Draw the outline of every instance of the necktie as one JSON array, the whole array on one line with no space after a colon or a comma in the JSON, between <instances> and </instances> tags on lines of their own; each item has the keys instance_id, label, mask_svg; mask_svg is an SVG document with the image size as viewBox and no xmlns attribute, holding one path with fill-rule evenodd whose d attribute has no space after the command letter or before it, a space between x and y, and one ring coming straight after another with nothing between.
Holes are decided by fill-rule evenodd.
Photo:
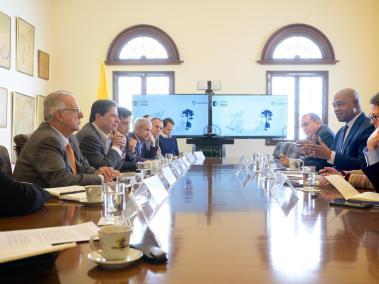
<instances>
[{"instance_id":1,"label":"necktie","mask_svg":"<svg viewBox=\"0 0 379 284\"><path fill-rule=\"evenodd\" d=\"M349 127L347 124L344 126L343 132L342 141L340 149L340 153L344 152L343 151L344 146L343 148L346 138L347 131Z\"/></svg>"},{"instance_id":2,"label":"necktie","mask_svg":"<svg viewBox=\"0 0 379 284\"><path fill-rule=\"evenodd\" d=\"M76 174L76 163L74 153L70 144L69 142L66 146L66 151L69 159L71 163L71 167L73 174Z\"/></svg>"}]
</instances>

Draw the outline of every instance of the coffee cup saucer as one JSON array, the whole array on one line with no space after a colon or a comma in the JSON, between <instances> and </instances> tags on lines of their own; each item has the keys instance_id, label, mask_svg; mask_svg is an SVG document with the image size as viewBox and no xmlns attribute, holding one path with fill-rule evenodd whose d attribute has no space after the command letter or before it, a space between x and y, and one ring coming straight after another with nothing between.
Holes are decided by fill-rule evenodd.
<instances>
[{"instance_id":1,"label":"coffee cup saucer","mask_svg":"<svg viewBox=\"0 0 379 284\"><path fill-rule=\"evenodd\" d=\"M136 249L130 248L128 250L127 256L125 259L121 260L108 260L104 258L101 254L101 250L92 251L88 253L87 258L102 267L108 269L115 269L127 267L129 265L133 262L141 258L143 255L142 251Z\"/></svg>"},{"instance_id":2,"label":"coffee cup saucer","mask_svg":"<svg viewBox=\"0 0 379 284\"><path fill-rule=\"evenodd\" d=\"M86 206L101 206L103 203L103 201L88 201L87 198L82 198L84 199L80 199L80 203Z\"/></svg>"}]
</instances>

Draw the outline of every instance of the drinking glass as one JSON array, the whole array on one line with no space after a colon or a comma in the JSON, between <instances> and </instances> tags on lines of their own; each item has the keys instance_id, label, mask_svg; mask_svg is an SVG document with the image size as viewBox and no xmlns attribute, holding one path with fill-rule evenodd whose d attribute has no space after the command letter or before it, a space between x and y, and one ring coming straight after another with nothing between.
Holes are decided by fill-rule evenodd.
<instances>
[{"instance_id":1,"label":"drinking glass","mask_svg":"<svg viewBox=\"0 0 379 284\"><path fill-rule=\"evenodd\" d=\"M103 217L106 219L107 223L111 223L115 224L119 222L126 203L125 183L119 182L109 182L103 184L104 195Z\"/></svg>"}]
</instances>

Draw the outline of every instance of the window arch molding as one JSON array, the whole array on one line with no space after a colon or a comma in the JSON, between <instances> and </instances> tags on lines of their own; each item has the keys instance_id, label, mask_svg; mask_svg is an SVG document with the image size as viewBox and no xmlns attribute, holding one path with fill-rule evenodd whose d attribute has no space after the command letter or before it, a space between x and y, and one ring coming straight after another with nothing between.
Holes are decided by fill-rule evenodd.
<instances>
[{"instance_id":1,"label":"window arch molding","mask_svg":"<svg viewBox=\"0 0 379 284\"><path fill-rule=\"evenodd\" d=\"M160 29L154 26L142 24L141 25L137 25L127 28L118 34L111 43L107 53L106 62L104 62L108 65L163 65L180 64L184 61L181 61L178 49L176 45L172 39L167 33ZM138 37L142 37L144 36L149 37L154 39L158 41L165 49L168 55L168 58L162 59L148 59L144 58L136 59L121 59L119 58L122 48L131 40Z\"/></svg>"},{"instance_id":2,"label":"window arch molding","mask_svg":"<svg viewBox=\"0 0 379 284\"><path fill-rule=\"evenodd\" d=\"M271 35L267 41L262 51L261 58L257 63L264 64L299 64L297 65L306 64L335 64L338 62L335 58L334 50L332 45L328 38L319 30L312 26L304 24L293 24L282 27ZM322 55L321 58L306 58L277 59L273 58L274 51L278 47L280 43L289 38L295 36L305 37L310 40L316 44L320 50Z\"/></svg>"}]
</instances>

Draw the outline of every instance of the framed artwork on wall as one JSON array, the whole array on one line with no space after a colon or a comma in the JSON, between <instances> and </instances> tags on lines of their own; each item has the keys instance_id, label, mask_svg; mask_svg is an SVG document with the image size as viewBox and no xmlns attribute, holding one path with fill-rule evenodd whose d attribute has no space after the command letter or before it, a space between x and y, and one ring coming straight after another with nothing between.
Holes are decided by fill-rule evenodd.
<instances>
[{"instance_id":1,"label":"framed artwork on wall","mask_svg":"<svg viewBox=\"0 0 379 284\"><path fill-rule=\"evenodd\" d=\"M29 134L33 133L35 129L36 107L36 98L22 94L17 92L13 92L12 107L12 149L14 149L14 144L13 137L18 134ZM15 161L16 157L14 151L12 151L12 161Z\"/></svg>"},{"instance_id":2,"label":"framed artwork on wall","mask_svg":"<svg viewBox=\"0 0 379 284\"><path fill-rule=\"evenodd\" d=\"M0 87L0 128L6 128L7 126L7 113L8 103L7 105L8 99L8 90L5 88Z\"/></svg>"},{"instance_id":3,"label":"framed artwork on wall","mask_svg":"<svg viewBox=\"0 0 379 284\"><path fill-rule=\"evenodd\" d=\"M11 18L5 14L0 11L0 67L10 69L11 59Z\"/></svg>"},{"instance_id":4,"label":"framed artwork on wall","mask_svg":"<svg viewBox=\"0 0 379 284\"><path fill-rule=\"evenodd\" d=\"M34 44L35 30L34 26L30 24L18 16L16 19L16 67L17 71L33 76L34 72Z\"/></svg>"},{"instance_id":5,"label":"framed artwork on wall","mask_svg":"<svg viewBox=\"0 0 379 284\"><path fill-rule=\"evenodd\" d=\"M36 106L37 107L36 114L36 127L38 127L44 120L44 116L43 112L44 108L44 104L45 96L41 95L37 95L37 99Z\"/></svg>"},{"instance_id":6,"label":"framed artwork on wall","mask_svg":"<svg viewBox=\"0 0 379 284\"><path fill-rule=\"evenodd\" d=\"M46 53L40 50L38 50L38 77L42 79L49 80L49 54Z\"/></svg>"}]
</instances>

